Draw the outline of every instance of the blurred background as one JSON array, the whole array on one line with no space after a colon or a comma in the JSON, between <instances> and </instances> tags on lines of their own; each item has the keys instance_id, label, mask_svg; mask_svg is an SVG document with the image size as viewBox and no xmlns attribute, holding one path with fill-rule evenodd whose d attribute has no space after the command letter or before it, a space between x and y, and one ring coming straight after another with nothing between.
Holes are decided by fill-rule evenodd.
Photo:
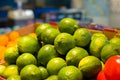
<instances>
[{"instance_id":1,"label":"blurred background","mask_svg":"<svg viewBox=\"0 0 120 80\"><path fill-rule=\"evenodd\" d=\"M73 18L77 20L80 23L84 25L86 25L90 23L96 23L96 24L118 29L120 28L120 13L119 15L120 9L119 10L120 4L120 0L0 0L0 34L8 32L14 30L18 29L23 26L37 22L59 22L62 18L67 17ZM101 27L96 27L99 28Z\"/></svg>"}]
</instances>

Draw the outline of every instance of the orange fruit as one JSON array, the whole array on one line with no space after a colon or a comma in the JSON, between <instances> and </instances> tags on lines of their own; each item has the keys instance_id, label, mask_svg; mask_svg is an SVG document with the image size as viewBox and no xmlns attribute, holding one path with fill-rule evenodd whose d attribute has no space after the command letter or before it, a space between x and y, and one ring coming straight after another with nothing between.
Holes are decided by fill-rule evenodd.
<instances>
[{"instance_id":1,"label":"orange fruit","mask_svg":"<svg viewBox=\"0 0 120 80\"><path fill-rule=\"evenodd\" d=\"M0 61L3 61L4 59L4 55L6 48L5 46L0 46Z\"/></svg>"},{"instance_id":2,"label":"orange fruit","mask_svg":"<svg viewBox=\"0 0 120 80\"><path fill-rule=\"evenodd\" d=\"M28 34L34 38L37 38L36 32L35 34L34 32L32 33Z\"/></svg>"},{"instance_id":3,"label":"orange fruit","mask_svg":"<svg viewBox=\"0 0 120 80\"><path fill-rule=\"evenodd\" d=\"M19 32L15 31L13 31L8 34L10 35L8 35L10 40L13 41L20 37L20 36Z\"/></svg>"},{"instance_id":4,"label":"orange fruit","mask_svg":"<svg viewBox=\"0 0 120 80\"><path fill-rule=\"evenodd\" d=\"M9 41L6 47L8 48L13 46L17 46L17 41L16 40L14 41Z\"/></svg>"},{"instance_id":5,"label":"orange fruit","mask_svg":"<svg viewBox=\"0 0 120 80\"><path fill-rule=\"evenodd\" d=\"M0 45L5 46L8 44L9 40L8 36L6 35L0 35Z\"/></svg>"}]
</instances>

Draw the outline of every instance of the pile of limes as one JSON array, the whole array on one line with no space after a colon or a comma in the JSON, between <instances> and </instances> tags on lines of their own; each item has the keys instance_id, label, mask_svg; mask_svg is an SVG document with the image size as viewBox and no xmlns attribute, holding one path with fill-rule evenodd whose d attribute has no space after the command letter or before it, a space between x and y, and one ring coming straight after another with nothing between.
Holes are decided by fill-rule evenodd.
<instances>
[{"instance_id":1,"label":"pile of limes","mask_svg":"<svg viewBox=\"0 0 120 80\"><path fill-rule=\"evenodd\" d=\"M96 80L96 77L99 72L104 68L104 64L109 57L115 55L119 55L120 53L120 44L116 44L120 42L120 38L116 37L114 37L110 40L102 33L96 33L92 34L88 29L79 27L77 21L71 18L64 18L58 23L58 27L57 29L55 28L51 25L47 23L43 23L38 26L37 27L35 31L37 37L33 37L29 35L24 36L20 37L17 43L17 46L13 46L8 48L5 52L5 60L8 64L7 66L1 65L0 66L0 75L7 79L8 80Z\"/></svg>"}]
</instances>

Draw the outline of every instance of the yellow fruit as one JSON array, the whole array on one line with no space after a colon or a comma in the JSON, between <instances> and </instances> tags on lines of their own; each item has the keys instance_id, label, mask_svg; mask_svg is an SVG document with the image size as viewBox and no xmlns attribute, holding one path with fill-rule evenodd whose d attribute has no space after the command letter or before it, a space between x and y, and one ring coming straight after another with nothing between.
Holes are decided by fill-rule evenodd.
<instances>
[{"instance_id":1,"label":"yellow fruit","mask_svg":"<svg viewBox=\"0 0 120 80\"><path fill-rule=\"evenodd\" d=\"M89 55L87 51L83 48L79 47L74 47L76 48L73 48L70 50L69 51L66 55L66 59L67 65L73 65L77 67L78 67L79 61L83 58Z\"/></svg>"},{"instance_id":2,"label":"yellow fruit","mask_svg":"<svg viewBox=\"0 0 120 80\"><path fill-rule=\"evenodd\" d=\"M18 70L18 66L16 65L8 65L3 72L2 76L6 78L7 78L12 75L18 75L19 74Z\"/></svg>"},{"instance_id":3,"label":"yellow fruit","mask_svg":"<svg viewBox=\"0 0 120 80\"><path fill-rule=\"evenodd\" d=\"M6 68L6 66L4 65L0 65L0 77L3 73L3 72Z\"/></svg>"},{"instance_id":4,"label":"yellow fruit","mask_svg":"<svg viewBox=\"0 0 120 80\"><path fill-rule=\"evenodd\" d=\"M21 80L21 77L18 75L12 75L8 77L7 80Z\"/></svg>"},{"instance_id":5,"label":"yellow fruit","mask_svg":"<svg viewBox=\"0 0 120 80\"><path fill-rule=\"evenodd\" d=\"M54 57L56 58L53 58L48 62L47 67L48 73L51 75L57 75L60 69L63 67L67 66L67 65L64 59L59 57ZM54 68L53 66L54 64Z\"/></svg>"},{"instance_id":6,"label":"yellow fruit","mask_svg":"<svg viewBox=\"0 0 120 80\"><path fill-rule=\"evenodd\" d=\"M67 33L61 33L55 38L54 43L55 48L59 54L63 55L67 54L67 52L71 49L75 47L75 41L72 35L71 35Z\"/></svg>"},{"instance_id":7,"label":"yellow fruit","mask_svg":"<svg viewBox=\"0 0 120 80\"><path fill-rule=\"evenodd\" d=\"M77 67L73 66L67 66L65 67L64 67L61 69L60 70L58 73L58 80L83 80L83 76L82 73Z\"/></svg>"},{"instance_id":8,"label":"yellow fruit","mask_svg":"<svg viewBox=\"0 0 120 80\"><path fill-rule=\"evenodd\" d=\"M65 32L66 33L73 34L76 29L78 28L78 24L77 21L71 18L64 18L61 20L60 21L58 25L58 28L60 32Z\"/></svg>"},{"instance_id":9,"label":"yellow fruit","mask_svg":"<svg viewBox=\"0 0 120 80\"><path fill-rule=\"evenodd\" d=\"M41 74L41 78L42 80L46 79L49 75L49 74L46 68L42 66L37 67L40 69Z\"/></svg>"},{"instance_id":10,"label":"yellow fruit","mask_svg":"<svg viewBox=\"0 0 120 80\"><path fill-rule=\"evenodd\" d=\"M24 37L20 37L18 41L18 50L22 53L30 53L34 54L36 51L37 53L40 47L40 45L36 39L31 36L22 36Z\"/></svg>"},{"instance_id":11,"label":"yellow fruit","mask_svg":"<svg viewBox=\"0 0 120 80\"><path fill-rule=\"evenodd\" d=\"M58 56L58 54L56 50L55 49L54 45L49 44L45 44L47 45L42 46L39 51L37 57L38 61L38 65L42 65L41 64L44 66L46 66L49 60L57 56Z\"/></svg>"},{"instance_id":12,"label":"yellow fruit","mask_svg":"<svg viewBox=\"0 0 120 80\"><path fill-rule=\"evenodd\" d=\"M88 45L91 39L91 34L89 30L85 28L80 28L76 30L73 35L74 38L77 46L84 47Z\"/></svg>"},{"instance_id":13,"label":"yellow fruit","mask_svg":"<svg viewBox=\"0 0 120 80\"><path fill-rule=\"evenodd\" d=\"M44 43L49 44L54 44L54 40L59 33L60 33L59 30L58 30L54 28L48 28L44 30L45 31L41 33L41 39Z\"/></svg>"},{"instance_id":14,"label":"yellow fruit","mask_svg":"<svg viewBox=\"0 0 120 80\"><path fill-rule=\"evenodd\" d=\"M28 65L26 65L20 72L21 80L43 80L41 78L41 74L40 69L36 66L32 64Z\"/></svg>"},{"instance_id":15,"label":"yellow fruit","mask_svg":"<svg viewBox=\"0 0 120 80\"><path fill-rule=\"evenodd\" d=\"M37 61L35 57L35 56L30 53L24 53L22 54L18 57L16 61L16 64L18 67L20 71L24 66L31 64L37 65Z\"/></svg>"},{"instance_id":16,"label":"yellow fruit","mask_svg":"<svg viewBox=\"0 0 120 80\"><path fill-rule=\"evenodd\" d=\"M101 62L97 57L93 56L87 56L83 58L79 63L78 67L80 71L82 71L84 77L89 78L96 76L97 73L98 75L98 72L102 69L102 65Z\"/></svg>"},{"instance_id":17,"label":"yellow fruit","mask_svg":"<svg viewBox=\"0 0 120 80\"><path fill-rule=\"evenodd\" d=\"M18 48L14 46L12 47L7 48L4 54L4 58L7 63L10 64L15 64L16 62L16 60L19 55Z\"/></svg>"}]
</instances>

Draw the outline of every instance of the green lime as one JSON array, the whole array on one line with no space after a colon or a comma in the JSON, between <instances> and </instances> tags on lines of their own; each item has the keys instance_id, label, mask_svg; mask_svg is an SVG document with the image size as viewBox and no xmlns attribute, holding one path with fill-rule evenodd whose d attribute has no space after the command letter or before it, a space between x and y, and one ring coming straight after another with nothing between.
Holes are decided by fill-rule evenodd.
<instances>
[{"instance_id":1,"label":"green lime","mask_svg":"<svg viewBox=\"0 0 120 80\"><path fill-rule=\"evenodd\" d=\"M22 54L18 57L16 61L16 64L18 67L20 71L24 66L31 64L37 65L37 61L35 57L35 56L30 53L24 53Z\"/></svg>"},{"instance_id":2,"label":"green lime","mask_svg":"<svg viewBox=\"0 0 120 80\"><path fill-rule=\"evenodd\" d=\"M39 68L41 72L41 75L42 79L41 77L42 80L46 79L49 75L49 74L46 68L42 66L39 66Z\"/></svg>"},{"instance_id":3,"label":"green lime","mask_svg":"<svg viewBox=\"0 0 120 80\"><path fill-rule=\"evenodd\" d=\"M103 37L108 39L106 35L105 34L100 32L95 32L97 33L92 34L91 39L92 40L97 37L97 38L102 37Z\"/></svg>"},{"instance_id":4,"label":"green lime","mask_svg":"<svg viewBox=\"0 0 120 80\"><path fill-rule=\"evenodd\" d=\"M22 36L24 37L20 37L18 41L18 48L21 53L30 53L34 54L36 51L37 53L40 47L40 45L36 39L31 36Z\"/></svg>"},{"instance_id":5,"label":"green lime","mask_svg":"<svg viewBox=\"0 0 120 80\"><path fill-rule=\"evenodd\" d=\"M100 58L101 49L105 46L103 45L105 45L109 43L109 41L106 37L100 36L102 37L98 36L100 37L93 37L95 38L91 40L89 50L91 55L95 56L99 58Z\"/></svg>"},{"instance_id":6,"label":"green lime","mask_svg":"<svg viewBox=\"0 0 120 80\"><path fill-rule=\"evenodd\" d=\"M44 80L58 80L58 76L56 75L50 75L49 77Z\"/></svg>"},{"instance_id":7,"label":"green lime","mask_svg":"<svg viewBox=\"0 0 120 80\"><path fill-rule=\"evenodd\" d=\"M21 80L21 79L20 75L12 75L8 77L7 80Z\"/></svg>"},{"instance_id":8,"label":"green lime","mask_svg":"<svg viewBox=\"0 0 120 80\"><path fill-rule=\"evenodd\" d=\"M48 62L47 67L48 73L51 75L57 75L60 69L63 67L67 66L66 62L63 58L59 57L54 57L56 58L53 58ZM54 68L53 66L54 64Z\"/></svg>"},{"instance_id":9,"label":"green lime","mask_svg":"<svg viewBox=\"0 0 120 80\"><path fill-rule=\"evenodd\" d=\"M47 23L43 23L39 25L38 25L35 31L35 32L37 36L38 40L41 40L41 33L44 32L45 29L49 28L53 28L53 26Z\"/></svg>"},{"instance_id":10,"label":"green lime","mask_svg":"<svg viewBox=\"0 0 120 80\"><path fill-rule=\"evenodd\" d=\"M79 63L78 67L80 71L82 71L84 77L89 78L94 77L97 73L98 75L98 72L102 69L102 65L101 62L97 57L93 56L87 56L83 58Z\"/></svg>"},{"instance_id":11,"label":"green lime","mask_svg":"<svg viewBox=\"0 0 120 80\"><path fill-rule=\"evenodd\" d=\"M7 48L4 54L4 58L7 63L10 64L15 64L16 62L16 60L19 55L18 48L14 46L12 47Z\"/></svg>"},{"instance_id":12,"label":"green lime","mask_svg":"<svg viewBox=\"0 0 120 80\"><path fill-rule=\"evenodd\" d=\"M73 34L75 30L79 27L78 24L79 23L75 20L71 18L64 18L61 20L60 21L58 25L58 28L60 32L65 32L66 33Z\"/></svg>"},{"instance_id":13,"label":"green lime","mask_svg":"<svg viewBox=\"0 0 120 80\"><path fill-rule=\"evenodd\" d=\"M83 76L82 73L77 67L73 66L67 66L65 67L64 67L61 69L60 70L58 73L58 80L83 80Z\"/></svg>"},{"instance_id":14,"label":"green lime","mask_svg":"<svg viewBox=\"0 0 120 80\"><path fill-rule=\"evenodd\" d=\"M120 46L120 37L114 36L114 37L110 39L110 43L112 43L116 45Z\"/></svg>"},{"instance_id":15,"label":"green lime","mask_svg":"<svg viewBox=\"0 0 120 80\"><path fill-rule=\"evenodd\" d=\"M49 60L57 56L58 56L58 54L56 50L55 49L54 45L49 44L45 44L47 45L42 46L39 51L37 57L38 61L38 65L42 65L41 64L45 66L46 66Z\"/></svg>"},{"instance_id":16,"label":"green lime","mask_svg":"<svg viewBox=\"0 0 120 80\"><path fill-rule=\"evenodd\" d=\"M83 58L89 55L87 51L83 48L79 47L74 47L76 48L73 48L70 50L69 51L66 55L66 59L67 65L73 65L77 67L78 67L79 61Z\"/></svg>"},{"instance_id":17,"label":"green lime","mask_svg":"<svg viewBox=\"0 0 120 80\"><path fill-rule=\"evenodd\" d=\"M59 33L60 33L58 29L52 28L48 28L44 30L45 31L41 33L41 39L44 43L49 44L54 44L54 40Z\"/></svg>"},{"instance_id":18,"label":"green lime","mask_svg":"<svg viewBox=\"0 0 120 80\"><path fill-rule=\"evenodd\" d=\"M43 80L41 78L41 74L40 69L36 66L32 64L28 65L26 65L20 72L21 80Z\"/></svg>"},{"instance_id":19,"label":"green lime","mask_svg":"<svg viewBox=\"0 0 120 80\"><path fill-rule=\"evenodd\" d=\"M18 67L17 65L8 65L3 72L2 76L6 78L7 78L12 75L18 75L19 74Z\"/></svg>"},{"instance_id":20,"label":"green lime","mask_svg":"<svg viewBox=\"0 0 120 80\"><path fill-rule=\"evenodd\" d=\"M63 55L67 54L67 52L71 49L75 47L75 41L72 35L67 33L61 33L55 38L54 43L55 48L59 54Z\"/></svg>"},{"instance_id":21,"label":"green lime","mask_svg":"<svg viewBox=\"0 0 120 80\"><path fill-rule=\"evenodd\" d=\"M73 35L74 38L77 46L84 47L88 45L91 39L91 34L89 30L85 28L80 28L76 30Z\"/></svg>"},{"instance_id":22,"label":"green lime","mask_svg":"<svg viewBox=\"0 0 120 80\"><path fill-rule=\"evenodd\" d=\"M105 63L108 58L114 55L119 55L120 53L120 46L110 43L111 44L106 44L102 49L100 54L101 56L101 60Z\"/></svg>"}]
</instances>

